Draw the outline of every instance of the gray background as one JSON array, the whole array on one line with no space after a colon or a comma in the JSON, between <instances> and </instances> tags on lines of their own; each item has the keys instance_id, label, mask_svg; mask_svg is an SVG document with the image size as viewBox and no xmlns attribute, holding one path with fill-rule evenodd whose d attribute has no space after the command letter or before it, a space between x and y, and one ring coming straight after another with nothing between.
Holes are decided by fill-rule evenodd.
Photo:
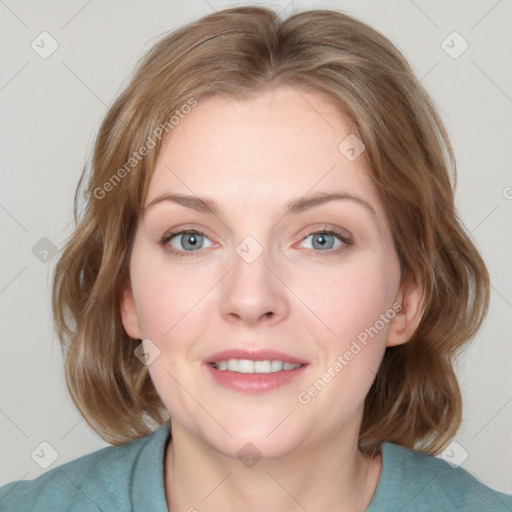
<instances>
[{"instance_id":1,"label":"gray background","mask_svg":"<svg viewBox=\"0 0 512 512\"><path fill-rule=\"evenodd\" d=\"M217 0L171 1L65 1L27 2L0 0L0 30L2 62L0 73L1 153L0 226L3 246L0 273L0 307L2 334L0 417L0 484L16 479L34 478L43 472L42 465L53 467L106 445L79 416L66 392L61 352L51 324L50 283L58 252L72 229L72 202L75 186L107 107L124 85L138 57L165 32L205 14L236 4ZM503 0L459 1L356 1L342 0L330 2L253 2L283 10L331 7L350 13L384 33L400 48L435 101L451 137L457 158L459 175L456 197L460 214L489 267L492 278L491 308L483 328L457 365L464 398L464 422L445 456L493 487L512 494L512 238L510 224L512 217L511 122L512 104L512 2ZM45 60L31 47L32 41L42 46L40 34L47 30L59 45L56 51ZM45 50L50 48L50 39L45 39ZM460 56L466 40L469 47Z\"/></svg>"}]
</instances>

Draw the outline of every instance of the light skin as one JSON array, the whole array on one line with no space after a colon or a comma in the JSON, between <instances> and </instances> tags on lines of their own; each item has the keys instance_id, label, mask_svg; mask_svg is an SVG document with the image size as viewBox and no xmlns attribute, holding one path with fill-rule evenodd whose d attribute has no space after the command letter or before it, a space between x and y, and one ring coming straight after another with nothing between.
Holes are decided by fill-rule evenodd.
<instances>
[{"instance_id":1,"label":"light skin","mask_svg":"<svg viewBox=\"0 0 512 512\"><path fill-rule=\"evenodd\" d=\"M421 307L421 290L412 282L401 280L399 263L387 217L364 163L364 155L351 162L337 147L350 134L358 135L350 121L321 96L283 86L246 101L213 96L200 98L196 107L182 120L162 147L137 229L130 264L130 280L121 299L121 315L127 334L136 339L150 339L161 352L149 368L154 385L171 415L172 435L165 457L165 488L169 508L173 511L247 510L255 512L272 510L365 511L376 489L382 465L380 454L372 458L362 455L357 446L364 402L387 346L405 344L418 325ZM309 362L299 377L278 389L254 395L221 386L207 372L203 360L219 350L238 348L273 348ZM366 327L370 327L397 302L403 307L306 406L296 397L316 382ZM314 197L322 193L339 193L356 197L333 200L284 216L283 209L291 199ZM217 214L201 212L162 197L168 194L184 194L216 201ZM264 251L250 264L235 251L249 235ZM251 468L243 464L236 453L250 441L263 457ZM186 235L163 236L181 230L196 230L204 235ZM324 230L337 229L346 241Z\"/></svg>"}]
</instances>

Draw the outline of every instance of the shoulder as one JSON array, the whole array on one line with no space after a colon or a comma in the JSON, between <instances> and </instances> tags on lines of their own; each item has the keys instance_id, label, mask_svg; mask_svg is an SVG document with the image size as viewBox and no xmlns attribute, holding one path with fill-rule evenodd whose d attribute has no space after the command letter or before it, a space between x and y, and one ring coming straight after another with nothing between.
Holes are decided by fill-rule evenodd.
<instances>
[{"instance_id":1,"label":"shoulder","mask_svg":"<svg viewBox=\"0 0 512 512\"><path fill-rule=\"evenodd\" d=\"M149 436L118 446L109 446L59 466L32 480L19 480L0 487L0 510L26 512L55 510L64 511L83 511L114 510L114 506L121 510L130 510L133 497L134 475L145 454L152 459L153 471L158 471L155 456L162 453L166 437L165 426L162 426Z\"/></svg>"},{"instance_id":2,"label":"shoulder","mask_svg":"<svg viewBox=\"0 0 512 512\"><path fill-rule=\"evenodd\" d=\"M384 443L382 447L383 467L378 487L371 505L385 499L389 507L389 500L392 500L396 508L405 511L425 512L430 511L448 510L469 512L473 511L500 512L512 512L512 495L501 493L485 485L463 468L451 464L437 457L413 450L391 443ZM369 512L376 511L380 508L368 508Z\"/></svg>"},{"instance_id":3,"label":"shoulder","mask_svg":"<svg viewBox=\"0 0 512 512\"><path fill-rule=\"evenodd\" d=\"M0 509L21 511L30 510L82 510L86 511L102 509L97 502L99 496L112 496L112 504L123 503L126 499L125 494L128 488L129 475L138 453L143 446L146 440L141 439L124 445L107 447L59 466L32 480L24 480L12 482L0 488Z\"/></svg>"}]
</instances>

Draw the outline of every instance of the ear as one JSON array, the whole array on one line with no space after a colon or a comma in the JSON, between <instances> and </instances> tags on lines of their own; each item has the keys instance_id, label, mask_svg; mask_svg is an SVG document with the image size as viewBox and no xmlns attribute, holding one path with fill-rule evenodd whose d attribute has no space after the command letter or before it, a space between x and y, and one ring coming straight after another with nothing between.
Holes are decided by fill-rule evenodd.
<instances>
[{"instance_id":1,"label":"ear","mask_svg":"<svg viewBox=\"0 0 512 512\"><path fill-rule=\"evenodd\" d=\"M122 291L120 303L120 312L123 325L128 335L135 339L141 339L141 333L138 315L129 279L127 279Z\"/></svg>"},{"instance_id":2,"label":"ear","mask_svg":"<svg viewBox=\"0 0 512 512\"><path fill-rule=\"evenodd\" d=\"M422 288L413 280L405 280L402 284L395 298L395 303L401 304L401 308L390 322L386 346L394 346L406 343L412 336L416 330L422 317L424 300Z\"/></svg>"}]
</instances>

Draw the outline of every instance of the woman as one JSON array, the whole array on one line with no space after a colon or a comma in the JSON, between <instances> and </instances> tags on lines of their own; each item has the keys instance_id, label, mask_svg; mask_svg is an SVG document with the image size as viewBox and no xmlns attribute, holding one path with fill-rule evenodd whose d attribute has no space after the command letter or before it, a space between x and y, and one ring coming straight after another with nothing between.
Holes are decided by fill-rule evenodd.
<instances>
[{"instance_id":1,"label":"woman","mask_svg":"<svg viewBox=\"0 0 512 512\"><path fill-rule=\"evenodd\" d=\"M11 483L0 490L0 504L10 510L307 510L311 511L456 510L512 510L512 497L492 490L463 470L434 457L453 438L461 420L461 398L452 358L477 331L488 307L489 279L485 265L457 218L450 175L455 168L451 146L439 116L404 58L388 40L363 23L339 12L322 10L299 13L283 21L267 8L243 7L207 16L170 34L152 48L106 116L98 134L90 174L83 174L87 204L56 268L53 295L54 317L66 354L66 375L72 398L92 428L114 445L53 469L33 481Z\"/></svg>"}]
</instances>

